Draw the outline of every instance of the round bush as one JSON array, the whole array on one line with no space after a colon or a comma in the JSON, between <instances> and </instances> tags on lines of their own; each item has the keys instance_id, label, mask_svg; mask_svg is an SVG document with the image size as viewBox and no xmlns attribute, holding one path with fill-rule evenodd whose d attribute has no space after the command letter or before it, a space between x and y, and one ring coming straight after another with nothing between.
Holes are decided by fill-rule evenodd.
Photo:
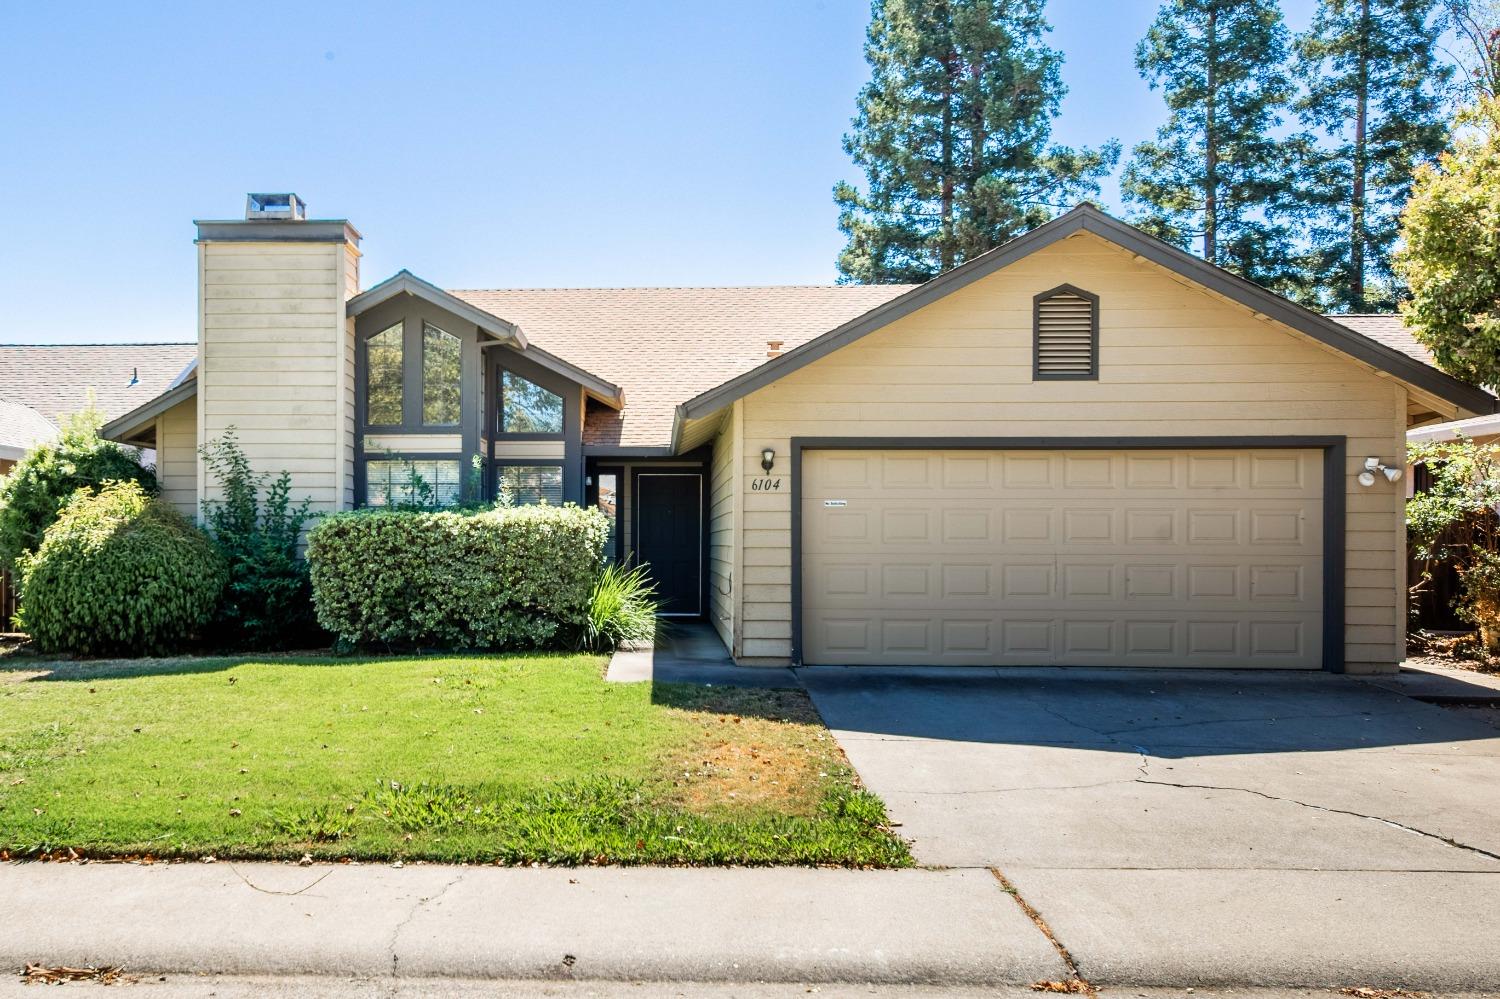
<instances>
[{"instance_id":1,"label":"round bush","mask_svg":"<svg viewBox=\"0 0 1500 999\"><path fill-rule=\"evenodd\" d=\"M64 508L35 553L21 557L20 622L41 650L86 655L150 655L171 652L195 635L212 616L226 581L226 567L208 537L172 508L150 497L136 481L106 484L99 492L79 490Z\"/></svg>"}]
</instances>

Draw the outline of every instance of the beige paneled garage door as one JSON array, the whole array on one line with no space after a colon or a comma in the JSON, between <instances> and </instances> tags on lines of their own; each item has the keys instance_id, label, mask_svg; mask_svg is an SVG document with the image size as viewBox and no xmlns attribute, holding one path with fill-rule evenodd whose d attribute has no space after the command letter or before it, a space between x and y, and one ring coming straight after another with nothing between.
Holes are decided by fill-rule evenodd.
<instances>
[{"instance_id":1,"label":"beige paneled garage door","mask_svg":"<svg viewBox=\"0 0 1500 999\"><path fill-rule=\"evenodd\" d=\"M888 451L807 451L803 457L802 608L803 661L811 664L1080 665L1316 668L1321 662L1322 453L1298 450L1116 451Z\"/></svg>"}]
</instances>

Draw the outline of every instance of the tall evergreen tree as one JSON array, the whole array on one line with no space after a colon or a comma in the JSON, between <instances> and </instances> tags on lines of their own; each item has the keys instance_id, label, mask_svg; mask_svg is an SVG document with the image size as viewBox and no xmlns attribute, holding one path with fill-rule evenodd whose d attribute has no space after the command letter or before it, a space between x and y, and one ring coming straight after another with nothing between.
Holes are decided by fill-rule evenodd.
<instances>
[{"instance_id":1,"label":"tall evergreen tree","mask_svg":"<svg viewBox=\"0 0 1500 999\"><path fill-rule=\"evenodd\" d=\"M1048 219L1098 191L1098 180L1114 166L1119 146L1112 142L1095 151L1051 145L1051 128L1066 90L1060 78L1061 54L1045 45L1044 0L874 0L864 53L873 71L857 100L858 112L843 146L867 177L862 189L841 181L833 190L847 244L837 260L842 280L861 282L920 282L965 261Z\"/></svg>"},{"instance_id":2,"label":"tall evergreen tree","mask_svg":"<svg viewBox=\"0 0 1500 999\"><path fill-rule=\"evenodd\" d=\"M1296 92L1287 67L1288 35L1276 0L1166 0L1136 52L1136 66L1152 88L1161 90L1170 115L1153 140L1136 145L1121 182L1125 202L1137 209L1132 221L1172 243L1198 250L1205 259L1279 291L1295 293L1298 280L1291 214L1295 207L1292 164L1302 140L1276 134Z\"/></svg>"},{"instance_id":3,"label":"tall evergreen tree","mask_svg":"<svg viewBox=\"0 0 1500 999\"><path fill-rule=\"evenodd\" d=\"M1320 0L1310 30L1296 40L1299 73L1307 88L1297 107L1305 122L1328 138L1306 171L1310 207L1307 234L1311 247L1309 266L1324 294L1322 304L1329 309L1355 312L1391 309L1404 292L1391 264L1400 213L1409 196L1416 167L1436 160L1449 136L1440 93L1453 71L1435 55L1437 0Z\"/></svg>"}]
</instances>

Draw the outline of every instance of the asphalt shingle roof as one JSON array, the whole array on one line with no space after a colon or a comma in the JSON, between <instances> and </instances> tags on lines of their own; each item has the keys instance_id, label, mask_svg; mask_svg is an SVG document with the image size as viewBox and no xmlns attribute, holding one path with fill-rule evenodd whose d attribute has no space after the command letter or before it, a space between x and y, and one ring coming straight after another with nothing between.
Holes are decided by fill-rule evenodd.
<instances>
[{"instance_id":1,"label":"asphalt shingle roof","mask_svg":"<svg viewBox=\"0 0 1500 999\"><path fill-rule=\"evenodd\" d=\"M779 340L783 351L792 349L911 289L908 285L762 286L758 287L450 290L452 295L521 327L529 342L623 388L626 406L620 412L591 404L584 430L584 444L629 447L661 447L670 443L675 406L767 361L768 341Z\"/></svg>"},{"instance_id":2,"label":"asphalt shingle roof","mask_svg":"<svg viewBox=\"0 0 1500 999\"><path fill-rule=\"evenodd\" d=\"M1400 314L1387 314L1361 314L1329 315L1328 318L1361 334L1399 351L1429 366L1437 366L1431 352L1416 340L1404 323Z\"/></svg>"},{"instance_id":3,"label":"asphalt shingle roof","mask_svg":"<svg viewBox=\"0 0 1500 999\"><path fill-rule=\"evenodd\" d=\"M90 389L106 421L117 418L159 396L197 355L197 345L192 343L151 343L143 344L59 345L0 345L0 400L25 405L55 424L61 415L75 413L86 406Z\"/></svg>"}]
</instances>

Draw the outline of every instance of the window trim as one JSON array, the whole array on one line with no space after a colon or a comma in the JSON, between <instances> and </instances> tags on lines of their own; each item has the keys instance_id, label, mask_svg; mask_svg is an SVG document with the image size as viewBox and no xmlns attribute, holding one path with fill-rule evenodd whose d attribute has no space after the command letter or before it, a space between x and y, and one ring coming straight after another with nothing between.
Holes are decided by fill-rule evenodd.
<instances>
[{"instance_id":1,"label":"window trim","mask_svg":"<svg viewBox=\"0 0 1500 999\"><path fill-rule=\"evenodd\" d=\"M406 414L406 388L405 379L407 352L405 316L362 337L360 343L362 357L358 359L363 370L363 412L359 414L361 425L368 431L384 432L401 431L407 427ZM401 362L398 371L400 390L400 405L401 419L396 423L373 423L370 419L370 379L372 371L369 359L369 345L372 340L389 332L394 329L400 329Z\"/></svg>"},{"instance_id":2,"label":"window trim","mask_svg":"<svg viewBox=\"0 0 1500 999\"><path fill-rule=\"evenodd\" d=\"M489 502L498 503L500 498L500 468L505 467L554 467L558 469L560 477L559 492L560 498L555 508L559 508L567 504L566 491L567 478L566 473L567 463L564 459L541 458L520 458L506 457L492 459L490 463L491 494Z\"/></svg>"},{"instance_id":3,"label":"window trim","mask_svg":"<svg viewBox=\"0 0 1500 999\"><path fill-rule=\"evenodd\" d=\"M418 413L420 429L450 429L462 426L463 354L463 342L462 338L450 332L423 316L421 320L420 345L419 355L420 365L418 374L421 387ZM451 422L439 423L426 423L427 383L427 334L429 329L453 341L458 351L459 369L458 385L459 393L457 419Z\"/></svg>"},{"instance_id":4,"label":"window trim","mask_svg":"<svg viewBox=\"0 0 1500 999\"><path fill-rule=\"evenodd\" d=\"M1065 283L1033 296L1032 323L1033 381L1098 381L1100 376L1100 296L1070 284ZM1065 294L1084 299L1090 303L1090 371L1086 373L1043 373L1040 368L1040 311L1043 302Z\"/></svg>"},{"instance_id":5,"label":"window trim","mask_svg":"<svg viewBox=\"0 0 1500 999\"><path fill-rule=\"evenodd\" d=\"M567 423L567 396L554 390L540 381L502 363L497 363L495 367L494 386L495 414L493 423L494 439L498 441L543 441L562 440L566 439ZM527 381L552 394L559 397L563 405L561 425L562 429L557 432L508 432L503 429L504 409L504 377L508 373Z\"/></svg>"}]
</instances>

